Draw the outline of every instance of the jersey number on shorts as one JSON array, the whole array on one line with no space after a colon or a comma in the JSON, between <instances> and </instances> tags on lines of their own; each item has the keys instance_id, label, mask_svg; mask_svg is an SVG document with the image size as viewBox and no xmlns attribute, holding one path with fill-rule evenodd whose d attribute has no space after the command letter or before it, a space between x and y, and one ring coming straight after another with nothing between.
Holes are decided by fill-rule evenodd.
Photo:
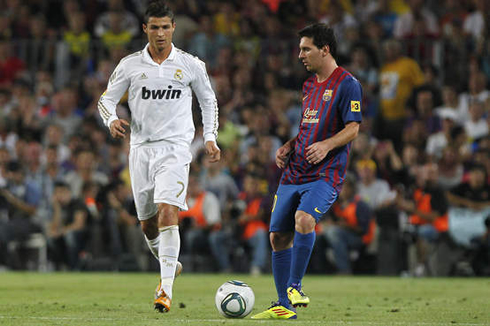
<instances>
[{"instance_id":1,"label":"jersey number on shorts","mask_svg":"<svg viewBox=\"0 0 490 326\"><path fill-rule=\"evenodd\" d=\"M277 202L277 193L274 197L273 205L272 207L272 211L273 213Z\"/></svg>"},{"instance_id":2,"label":"jersey number on shorts","mask_svg":"<svg viewBox=\"0 0 490 326\"><path fill-rule=\"evenodd\" d=\"M177 181L178 184L181 185L182 189L177 193L176 197L178 198L183 192L185 188L184 183L180 181Z\"/></svg>"}]
</instances>

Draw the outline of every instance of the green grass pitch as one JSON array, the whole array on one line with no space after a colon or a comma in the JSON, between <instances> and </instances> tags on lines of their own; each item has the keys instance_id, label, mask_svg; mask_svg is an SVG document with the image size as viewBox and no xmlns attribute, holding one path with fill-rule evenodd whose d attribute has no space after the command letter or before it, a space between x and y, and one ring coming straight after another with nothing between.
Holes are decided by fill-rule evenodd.
<instances>
[{"instance_id":1,"label":"green grass pitch","mask_svg":"<svg viewBox=\"0 0 490 326\"><path fill-rule=\"evenodd\" d=\"M256 277L233 274L184 274L177 279L174 286L174 299L171 313L159 314L153 310L152 299L158 279L157 274L109 273L22 273L6 272L0 274L0 325L275 325L284 321L251 321L250 316L268 307L271 300L275 299L275 291L271 275ZM304 291L312 298L309 307L298 309L298 320L287 322L302 325L490 325L490 278L417 279L409 278L314 276L307 275L303 281ZM214 296L217 289L223 282L234 279L245 281L253 288L256 296L255 306L251 314L243 319L227 319L220 316L214 305Z\"/></svg>"}]
</instances>

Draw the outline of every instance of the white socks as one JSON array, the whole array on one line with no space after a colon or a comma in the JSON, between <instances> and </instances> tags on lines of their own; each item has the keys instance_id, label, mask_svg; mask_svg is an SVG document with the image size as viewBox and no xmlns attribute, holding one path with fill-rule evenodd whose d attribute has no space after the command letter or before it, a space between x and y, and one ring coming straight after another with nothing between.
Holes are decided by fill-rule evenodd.
<instances>
[{"instance_id":1,"label":"white socks","mask_svg":"<svg viewBox=\"0 0 490 326\"><path fill-rule=\"evenodd\" d=\"M161 278L161 284L162 288L169 297L172 298L172 289L178 257L180 249L180 239L178 225L164 227L159 229L160 235L155 239L159 239L158 254L160 264Z\"/></svg>"},{"instance_id":2,"label":"white socks","mask_svg":"<svg viewBox=\"0 0 490 326\"><path fill-rule=\"evenodd\" d=\"M157 237L153 239L149 240L145 234L145 239L149 248L151 252L158 261L158 253L159 249L160 237L161 233L159 233Z\"/></svg>"}]
</instances>

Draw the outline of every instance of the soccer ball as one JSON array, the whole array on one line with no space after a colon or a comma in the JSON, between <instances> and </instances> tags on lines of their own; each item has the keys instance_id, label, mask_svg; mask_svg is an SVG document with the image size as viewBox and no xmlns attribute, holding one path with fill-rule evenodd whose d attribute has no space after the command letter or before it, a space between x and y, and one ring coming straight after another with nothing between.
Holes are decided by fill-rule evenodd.
<instances>
[{"instance_id":1,"label":"soccer ball","mask_svg":"<svg viewBox=\"0 0 490 326\"><path fill-rule=\"evenodd\" d=\"M251 288L246 283L236 280L233 280L226 282L219 287L216 293L215 302L217 309L222 315L228 318L242 318L248 315L252 309L255 301L255 297Z\"/></svg>"}]
</instances>

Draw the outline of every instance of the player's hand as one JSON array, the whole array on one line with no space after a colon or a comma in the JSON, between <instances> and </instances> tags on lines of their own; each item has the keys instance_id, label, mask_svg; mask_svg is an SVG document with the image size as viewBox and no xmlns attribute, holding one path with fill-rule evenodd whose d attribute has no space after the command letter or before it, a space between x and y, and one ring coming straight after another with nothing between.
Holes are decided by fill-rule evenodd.
<instances>
[{"instance_id":1,"label":"player's hand","mask_svg":"<svg viewBox=\"0 0 490 326\"><path fill-rule=\"evenodd\" d=\"M314 143L306 148L306 159L308 163L313 164L317 164L321 162L327 155L331 149L327 140L323 141L322 141Z\"/></svg>"},{"instance_id":2,"label":"player's hand","mask_svg":"<svg viewBox=\"0 0 490 326\"><path fill-rule=\"evenodd\" d=\"M118 119L118 120L113 121L110 126L110 133L113 138L125 138L126 134L126 129L125 127L129 126L129 124L126 120L122 119Z\"/></svg>"},{"instance_id":3,"label":"player's hand","mask_svg":"<svg viewBox=\"0 0 490 326\"><path fill-rule=\"evenodd\" d=\"M276 151L275 157L276 165L281 169L283 169L286 165L289 154L291 150L290 146L287 144L286 144L282 146Z\"/></svg>"},{"instance_id":4,"label":"player's hand","mask_svg":"<svg viewBox=\"0 0 490 326\"><path fill-rule=\"evenodd\" d=\"M205 144L206 150L206 154L207 154L209 158L209 162L214 163L219 161L221 156L221 152L219 148L215 142L213 141L207 141Z\"/></svg>"}]
</instances>

